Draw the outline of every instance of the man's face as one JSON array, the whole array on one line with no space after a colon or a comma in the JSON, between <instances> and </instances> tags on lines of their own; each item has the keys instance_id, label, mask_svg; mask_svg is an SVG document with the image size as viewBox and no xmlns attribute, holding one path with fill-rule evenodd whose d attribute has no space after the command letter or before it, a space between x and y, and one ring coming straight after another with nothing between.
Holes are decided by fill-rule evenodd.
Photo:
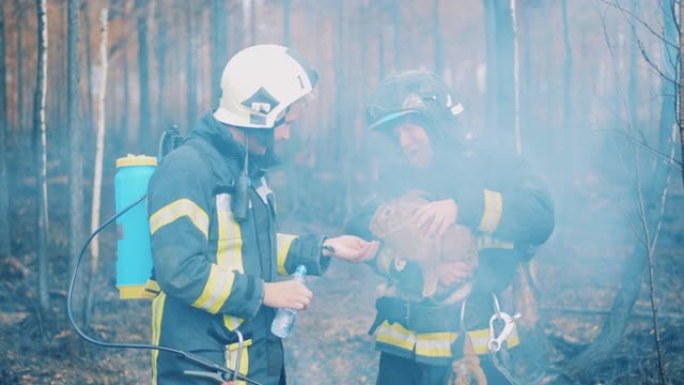
<instances>
[{"instance_id":1,"label":"man's face","mask_svg":"<svg viewBox=\"0 0 684 385\"><path fill-rule=\"evenodd\" d=\"M432 159L433 153L430 139L425 129L416 123L410 122L404 122L394 128L393 132L399 143L404 155L411 164L420 168L426 167Z\"/></svg>"},{"instance_id":2,"label":"man's face","mask_svg":"<svg viewBox=\"0 0 684 385\"><path fill-rule=\"evenodd\" d=\"M276 142L290 139L290 130L292 125L300 116L306 104L304 100L300 100L291 105L286 111L284 122L274 128L274 138Z\"/></svg>"},{"instance_id":3,"label":"man's face","mask_svg":"<svg viewBox=\"0 0 684 385\"><path fill-rule=\"evenodd\" d=\"M275 142L284 141L290 139L291 135L291 126L300 116L306 104L304 101L298 101L293 104L287 109L282 123L274 127L273 132ZM250 153L255 154L262 155L266 153L267 149L265 145L259 141L255 140L250 140L248 149Z\"/></svg>"}]
</instances>

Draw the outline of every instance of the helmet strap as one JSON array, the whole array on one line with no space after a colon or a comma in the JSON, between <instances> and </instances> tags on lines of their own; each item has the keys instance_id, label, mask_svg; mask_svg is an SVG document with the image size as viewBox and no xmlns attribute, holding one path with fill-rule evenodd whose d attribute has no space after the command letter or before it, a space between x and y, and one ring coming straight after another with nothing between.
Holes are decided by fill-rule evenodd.
<instances>
[{"instance_id":1,"label":"helmet strap","mask_svg":"<svg viewBox=\"0 0 684 385\"><path fill-rule=\"evenodd\" d=\"M245 155L244 153L243 168L243 174L247 176L249 164L249 152L248 148L249 144L249 135L245 134L244 137L244 149Z\"/></svg>"}]
</instances>

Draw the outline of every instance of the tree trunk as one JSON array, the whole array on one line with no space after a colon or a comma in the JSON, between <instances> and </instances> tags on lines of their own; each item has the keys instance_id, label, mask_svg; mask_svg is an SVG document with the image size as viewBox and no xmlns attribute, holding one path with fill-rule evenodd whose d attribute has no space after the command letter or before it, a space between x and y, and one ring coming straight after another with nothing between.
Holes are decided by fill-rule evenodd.
<instances>
[{"instance_id":1,"label":"tree trunk","mask_svg":"<svg viewBox=\"0 0 684 385\"><path fill-rule=\"evenodd\" d=\"M91 213L91 232L93 232L99 227L100 221L100 210L102 183L102 174L103 164L105 129L105 102L107 79L108 61L107 57L108 35L107 23L108 19L108 10L106 8L101 11L100 22L101 39L99 52L102 67L99 87L97 95L98 99L97 120L96 149L94 166L93 191L93 197ZM92 297L96 280L99 263L99 235L92 239L91 248L91 268L88 283L86 306L84 308L84 323L89 324L92 307Z\"/></svg>"},{"instance_id":2,"label":"tree trunk","mask_svg":"<svg viewBox=\"0 0 684 385\"><path fill-rule=\"evenodd\" d=\"M560 144L556 142L558 150L564 152L564 157L568 160L567 164L570 168L571 178L574 178L575 172L575 153L577 150L577 146L575 138L576 133L574 128L576 121L572 107L573 84L572 80L573 64L573 57L571 44L567 8L567 0L562 0L561 5L561 9L564 50L563 77L563 117L562 132L559 137L564 138Z\"/></svg>"},{"instance_id":3,"label":"tree trunk","mask_svg":"<svg viewBox=\"0 0 684 385\"><path fill-rule=\"evenodd\" d=\"M43 320L48 317L50 309L48 290L48 246L47 248L49 230L48 209L47 168L47 140L45 118L48 40L47 29L47 11L46 0L36 0L37 8L38 31L37 35L38 59L37 67L36 88L34 99L33 125L34 129L33 141L36 159L38 181L36 193L36 200L38 213L37 218L37 246L36 250L38 265L38 293L40 309Z\"/></svg>"},{"instance_id":4,"label":"tree trunk","mask_svg":"<svg viewBox=\"0 0 684 385\"><path fill-rule=\"evenodd\" d=\"M394 60L392 68L395 70L399 70L402 69L402 43L400 31L402 30L401 15L399 0L394 0L391 4L391 8L389 11L391 15L393 34L393 42Z\"/></svg>"},{"instance_id":5,"label":"tree trunk","mask_svg":"<svg viewBox=\"0 0 684 385\"><path fill-rule=\"evenodd\" d=\"M513 21L510 3L493 0L484 0L484 6L486 51L486 85L485 122L487 133L492 135L493 141L505 152L515 151L514 127L510 127L510 123L515 119L514 51L514 40Z\"/></svg>"},{"instance_id":6,"label":"tree trunk","mask_svg":"<svg viewBox=\"0 0 684 385\"><path fill-rule=\"evenodd\" d=\"M122 63L123 81L123 92L122 111L120 124L121 130L125 134L126 138L122 142L128 147L127 152L132 152L135 150L130 147L138 147L132 145L131 141L132 139L131 131L129 127L130 123L129 113L130 107L130 87L129 83L130 77L129 72L128 47L124 47L122 51L122 57L121 59Z\"/></svg>"},{"instance_id":7,"label":"tree trunk","mask_svg":"<svg viewBox=\"0 0 684 385\"><path fill-rule=\"evenodd\" d=\"M672 8L678 3L678 10L680 23L678 27L679 33L679 74L678 78L679 82L678 102L678 121L679 129L680 151L680 160L684 162L684 108L682 108L682 100L684 100L684 87L682 81L684 81L684 71L682 67L684 64L684 29L681 24L684 16L684 5L682 1L677 2L673 2ZM684 184L684 168L682 168L682 180ZM673 15L670 19L674 19Z\"/></svg>"},{"instance_id":8,"label":"tree trunk","mask_svg":"<svg viewBox=\"0 0 684 385\"><path fill-rule=\"evenodd\" d=\"M377 26L378 52L378 78L382 79L386 76L386 72L385 50L386 52L385 46L384 35L382 26Z\"/></svg>"},{"instance_id":9,"label":"tree trunk","mask_svg":"<svg viewBox=\"0 0 684 385\"><path fill-rule=\"evenodd\" d=\"M255 45L257 42L257 10L259 3L254 0L249 0L250 7L249 17L250 39L250 45Z\"/></svg>"},{"instance_id":10,"label":"tree trunk","mask_svg":"<svg viewBox=\"0 0 684 385\"><path fill-rule=\"evenodd\" d=\"M167 25L165 8L161 6L157 6L155 15L157 26L157 35L155 51L157 60L157 88L158 94L156 110L157 124L160 129L165 129L170 123L168 120L168 99L165 92L166 88L166 70L167 66L166 59L166 53L168 41Z\"/></svg>"},{"instance_id":11,"label":"tree trunk","mask_svg":"<svg viewBox=\"0 0 684 385\"><path fill-rule=\"evenodd\" d=\"M438 76L443 77L443 41L441 32L440 13L440 0L433 0L433 10L432 14L433 24L433 33L434 55L434 68L435 72Z\"/></svg>"},{"instance_id":12,"label":"tree trunk","mask_svg":"<svg viewBox=\"0 0 684 385\"><path fill-rule=\"evenodd\" d=\"M94 89L92 73L93 68L92 64L91 33L90 15L89 6L90 1L83 1L83 13L85 43L84 47L86 71L85 70L86 80L86 89L87 95L85 113L86 115L84 121L87 123L84 125L86 138L87 143L91 143L92 124L94 124L93 109L93 87Z\"/></svg>"},{"instance_id":13,"label":"tree trunk","mask_svg":"<svg viewBox=\"0 0 684 385\"><path fill-rule=\"evenodd\" d=\"M186 101L187 105L186 116L186 127L190 130L194 125L194 123L197 118L197 95L196 70L195 61L197 60L196 53L196 40L193 34L193 15L194 11L193 2L190 1L186 3L186 40L188 45L186 52L186 71L187 97Z\"/></svg>"},{"instance_id":14,"label":"tree trunk","mask_svg":"<svg viewBox=\"0 0 684 385\"><path fill-rule=\"evenodd\" d=\"M290 25L291 5L290 0L283 0L282 5L283 3L283 39L284 45L289 47L291 43Z\"/></svg>"},{"instance_id":15,"label":"tree trunk","mask_svg":"<svg viewBox=\"0 0 684 385\"><path fill-rule=\"evenodd\" d=\"M627 99L628 109L627 113L630 126L630 135L636 134L641 127L638 120L639 102L639 78L638 74L639 70L638 65L639 50L638 41L639 38L634 27L632 27L629 36L630 36L629 53L629 59L628 63L629 69L629 73L627 89ZM634 14L638 14L639 1L632 0L632 11Z\"/></svg>"},{"instance_id":16,"label":"tree trunk","mask_svg":"<svg viewBox=\"0 0 684 385\"><path fill-rule=\"evenodd\" d=\"M24 85L23 51L23 8L21 5L21 0L17 0L16 5L16 16L17 24L16 22L17 40L16 44L17 60L17 84L19 85ZM23 86L19 86L17 89L17 123L19 128L24 127L25 119L24 88Z\"/></svg>"},{"instance_id":17,"label":"tree trunk","mask_svg":"<svg viewBox=\"0 0 684 385\"><path fill-rule=\"evenodd\" d=\"M7 175L6 143L8 135L7 100L6 66L4 8L4 4L0 4L0 258L11 255L11 227L9 215L9 185Z\"/></svg>"},{"instance_id":18,"label":"tree trunk","mask_svg":"<svg viewBox=\"0 0 684 385\"><path fill-rule=\"evenodd\" d=\"M522 142L520 124L520 89L519 52L519 44L517 20L516 0L510 0L510 3L512 40L513 82L513 116L515 140L515 148L517 154L522 154Z\"/></svg>"},{"instance_id":19,"label":"tree trunk","mask_svg":"<svg viewBox=\"0 0 684 385\"><path fill-rule=\"evenodd\" d=\"M79 17L78 0L68 0L67 64L67 124L69 136L69 247L69 271L73 272L76 266L76 261L81 245L85 238L84 233L84 194L83 187L84 183L83 170L83 127L81 123L80 104L80 96L79 35Z\"/></svg>"},{"instance_id":20,"label":"tree trunk","mask_svg":"<svg viewBox=\"0 0 684 385\"><path fill-rule=\"evenodd\" d=\"M154 131L151 127L150 120L149 64L148 49L148 41L147 37L148 31L148 22L147 24L148 13L147 0L137 0L136 4L137 18L138 46L138 66L140 94L139 119L138 132L137 132L139 151L143 154L155 153L154 151L155 147L151 138Z\"/></svg>"},{"instance_id":21,"label":"tree trunk","mask_svg":"<svg viewBox=\"0 0 684 385\"><path fill-rule=\"evenodd\" d=\"M335 5L336 19L335 21L336 33L332 34L333 56L333 65L335 84L334 90L335 94L334 104L335 108L334 113L335 120L334 121L332 142L334 146L333 150L326 162L332 161L334 163L342 159L346 147L344 138L349 136L341 132L346 128L344 124L345 104L345 84L343 42L345 30L343 18L344 0L335 0Z\"/></svg>"},{"instance_id":22,"label":"tree trunk","mask_svg":"<svg viewBox=\"0 0 684 385\"><path fill-rule=\"evenodd\" d=\"M211 34L213 39L212 44L213 53L210 62L212 69L212 103L218 104L221 94L221 87L220 87L223 68L227 62L228 58L228 48L227 43L228 39L227 20L228 13L225 0L213 0L212 5L212 13Z\"/></svg>"}]
</instances>

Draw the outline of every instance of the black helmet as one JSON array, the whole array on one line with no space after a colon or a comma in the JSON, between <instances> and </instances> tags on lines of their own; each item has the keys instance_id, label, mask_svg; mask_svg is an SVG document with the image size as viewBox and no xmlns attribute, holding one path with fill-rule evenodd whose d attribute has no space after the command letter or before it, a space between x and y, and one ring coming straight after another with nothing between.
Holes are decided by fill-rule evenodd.
<instances>
[{"instance_id":1,"label":"black helmet","mask_svg":"<svg viewBox=\"0 0 684 385\"><path fill-rule=\"evenodd\" d=\"M426 125L429 131L438 131L455 124L455 116L462 112L463 108L460 103L454 103L449 87L433 72L416 70L394 72L379 83L371 99L366 111L366 118L371 130L384 130L406 120L416 120Z\"/></svg>"}]
</instances>

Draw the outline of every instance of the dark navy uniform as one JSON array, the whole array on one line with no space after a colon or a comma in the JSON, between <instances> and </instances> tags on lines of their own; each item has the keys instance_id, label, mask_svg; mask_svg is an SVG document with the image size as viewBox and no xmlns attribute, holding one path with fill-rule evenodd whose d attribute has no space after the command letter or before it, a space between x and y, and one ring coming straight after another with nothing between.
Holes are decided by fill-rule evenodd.
<instances>
[{"instance_id":1,"label":"dark navy uniform","mask_svg":"<svg viewBox=\"0 0 684 385\"><path fill-rule=\"evenodd\" d=\"M264 171L271 163L268 159L250 155L249 211L245 220L236 220L232 209L235 182L242 169L244 148L232 138L228 130L209 113L202 118L187 141L166 157L149 182L148 206L154 263L154 275L161 291L153 301L153 343L190 352L231 368L235 367L236 351L232 330L238 328L248 336L239 366L241 373L265 385L284 384L283 350L281 340L269 332L275 310L262 305L265 282L274 281L278 276L291 274L299 264L304 264L309 274L320 275L330 261L320 256L322 237L310 236L300 237L277 233L273 195L266 182ZM153 384L210 384L207 380L187 377L182 370L205 370L166 352L153 352Z\"/></svg>"},{"instance_id":2,"label":"dark navy uniform","mask_svg":"<svg viewBox=\"0 0 684 385\"><path fill-rule=\"evenodd\" d=\"M518 264L531 258L535 246L545 242L554 228L554 213L552 201L544 183L533 171L525 160L517 156L506 156L493 152L467 150L459 145L447 150L437 145L434 159L428 168L418 169L403 163L391 165L380 175L375 199L359 210L348 224L347 232L369 239L374 238L368 228L371 217L380 203L417 189L429 194L431 200L453 199L458 205L458 223L469 227L476 237L479 251L479 264L475 274L474 287L465 304L464 324L477 354L486 355L489 337L488 322L494 310L492 294L499 294L511 283ZM436 296L425 298L422 294L423 284L419 265L385 253L381 250L374 261L375 270L388 278L389 294L378 299L376 305L378 312L373 329L376 339L376 348L382 352L377 384L441 384L451 372L450 363L463 354L460 348L453 348L461 330L461 303L443 304ZM491 384L500 376L485 357L481 361ZM509 349L519 344L518 335L514 331L506 341Z\"/></svg>"}]
</instances>

